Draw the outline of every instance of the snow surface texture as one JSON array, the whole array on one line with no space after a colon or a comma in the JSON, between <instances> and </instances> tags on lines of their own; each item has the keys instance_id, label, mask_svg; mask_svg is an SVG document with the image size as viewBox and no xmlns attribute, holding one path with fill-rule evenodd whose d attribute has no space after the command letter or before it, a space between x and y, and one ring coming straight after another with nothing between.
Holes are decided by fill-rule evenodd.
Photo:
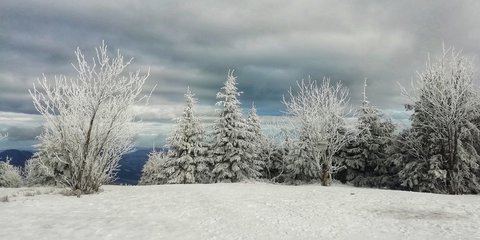
<instances>
[{"instance_id":1,"label":"snow surface texture","mask_svg":"<svg viewBox=\"0 0 480 240\"><path fill-rule=\"evenodd\" d=\"M131 186L104 186L102 193L77 197L62 196L58 192L43 188L25 189L0 189L0 197L9 195L9 202L0 202L0 239L276 239L480 239L480 195L443 195L385 190L355 188L344 186L323 187L318 185L288 186L260 183L238 183L234 184ZM33 191L41 194L35 195L22 193Z\"/></svg>"}]
</instances>

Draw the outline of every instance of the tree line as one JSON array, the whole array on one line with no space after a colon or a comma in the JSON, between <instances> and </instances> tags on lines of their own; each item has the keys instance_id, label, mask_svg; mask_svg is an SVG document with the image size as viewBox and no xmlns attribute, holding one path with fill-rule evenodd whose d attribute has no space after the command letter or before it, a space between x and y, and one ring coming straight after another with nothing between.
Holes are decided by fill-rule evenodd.
<instances>
[{"instance_id":1,"label":"tree line","mask_svg":"<svg viewBox=\"0 0 480 240\"><path fill-rule=\"evenodd\" d=\"M184 109L167 141L167 152L151 152L139 184L177 184L231 182L262 179L275 183L296 184L318 182L326 186L331 185L333 178L352 185L451 194L470 194L479 192L480 135L479 94L474 82L473 61L452 48L444 50L442 56L435 60L429 59L424 70L419 73L408 90L402 87L400 92L410 100L404 109L411 112L411 126L400 131L388 116L368 101L366 80L363 91L363 99L353 114L356 123L352 127L346 123L346 118L351 115L348 89L340 83L333 83L330 79L298 81L295 87L290 89L282 101L285 108L285 120L276 124L277 134L269 136L262 129L262 124L253 105L245 118L241 110L240 93L233 71L229 71L224 85L217 94L216 119L212 131L207 132L195 110L197 100L190 89L186 89ZM76 54L78 64L74 66L78 74L76 78L57 77L51 82L41 78L30 92L35 107L45 120L44 130L39 137L38 152L28 161L22 174L25 178L19 180L20 170L8 166L8 162L0 164L0 186L18 186L18 180L30 185L65 185L78 194L98 192L101 185L111 182L115 178L120 158L133 148L133 139L138 130L132 106L149 98L140 94L149 73L125 72L131 60L125 61L119 51L115 57L109 57L106 45L102 44L97 50L97 57L90 64L78 48Z\"/></svg>"}]
</instances>

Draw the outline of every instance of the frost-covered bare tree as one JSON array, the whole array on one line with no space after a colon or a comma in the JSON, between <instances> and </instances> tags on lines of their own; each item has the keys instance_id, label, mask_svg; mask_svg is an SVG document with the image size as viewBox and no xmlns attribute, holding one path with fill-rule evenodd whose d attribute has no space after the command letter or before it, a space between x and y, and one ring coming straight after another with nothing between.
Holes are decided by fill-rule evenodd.
<instances>
[{"instance_id":1,"label":"frost-covered bare tree","mask_svg":"<svg viewBox=\"0 0 480 240\"><path fill-rule=\"evenodd\" d=\"M141 96L142 88L149 74L141 74L139 70L135 72L125 72L132 60L125 61L119 50L116 56L110 57L107 51L107 47L104 43L96 49L96 56L90 64L80 50L76 50L77 65L73 65L78 75L74 79L69 79L64 76L57 77L52 81L48 81L45 76L38 82L30 92L35 107L45 120L44 130L39 139L37 161L41 161L38 166L49 168L58 175L58 181L75 191L85 193L97 192L102 184L112 181L115 176L121 156L132 149L133 138L137 131L134 124L135 116L132 105L141 101L148 96ZM46 158L49 163L41 160Z\"/></svg>"},{"instance_id":2,"label":"frost-covered bare tree","mask_svg":"<svg viewBox=\"0 0 480 240\"><path fill-rule=\"evenodd\" d=\"M348 90L339 83L332 85L329 79L324 78L320 85L315 81L310 80L297 82L297 91L289 90L289 99L284 97L283 102L286 108L286 112L291 118L299 136L300 144L299 148L304 149L306 154L301 154L305 161L301 161L311 166L306 171L313 173L317 173L321 180L322 184L327 186L331 184L332 178L332 172L336 170L336 166L333 166L333 156L355 135L350 133L352 131L345 127L344 119L349 110L347 107L348 101Z\"/></svg>"},{"instance_id":3,"label":"frost-covered bare tree","mask_svg":"<svg viewBox=\"0 0 480 240\"><path fill-rule=\"evenodd\" d=\"M406 164L405 168L400 174L404 185L414 190L455 194L479 192L480 186L478 177L479 157L476 145L480 135L479 125L474 123L479 117L479 104L478 91L473 82L473 65L470 59L463 56L460 51L452 49L444 49L443 55L436 61L428 60L425 71L421 72L412 84L412 88L410 92L403 88L403 94L413 102L410 106L413 110L412 118L412 129L409 137L414 139L420 144L410 145L411 152L416 154L414 160Z\"/></svg>"}]
</instances>

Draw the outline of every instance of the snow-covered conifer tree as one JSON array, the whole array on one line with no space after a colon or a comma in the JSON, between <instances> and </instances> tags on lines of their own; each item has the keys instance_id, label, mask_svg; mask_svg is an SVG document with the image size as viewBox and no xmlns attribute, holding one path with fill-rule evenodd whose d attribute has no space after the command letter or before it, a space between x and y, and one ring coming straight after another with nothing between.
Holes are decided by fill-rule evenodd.
<instances>
[{"instance_id":1,"label":"snow-covered conifer tree","mask_svg":"<svg viewBox=\"0 0 480 240\"><path fill-rule=\"evenodd\" d=\"M297 83L298 88L296 92L292 90L289 91L290 98L288 100L284 98L283 102L289 115L294 122L299 140L298 147L296 151L291 152L291 163L289 168L294 175L303 174L296 179L306 180L320 178L323 185L330 185L332 180L332 174L337 168L333 164L333 159L335 155L354 135L350 134L351 130L345 127L344 117L347 113L348 94L348 90L339 83L335 86L332 86L329 79L324 78L320 86L314 81L309 80L308 82L302 81Z\"/></svg>"},{"instance_id":2,"label":"snow-covered conifer tree","mask_svg":"<svg viewBox=\"0 0 480 240\"><path fill-rule=\"evenodd\" d=\"M115 176L121 156L132 149L133 137L138 132L133 122L136 115L131 106L145 98L139 96L148 74L142 75L140 71L125 73L125 69L131 61L125 62L122 55L118 52L116 57L111 58L107 52L107 46L104 44L96 49L97 56L90 64L79 49L75 52L78 64L74 67L78 75L72 79L68 79L64 76L56 77L54 81L48 81L45 77L30 91L35 107L45 119L44 131L39 138L38 150L39 160L46 158L51 162L59 163L63 169L51 169L51 172L59 172L58 181L75 191L85 193L97 192L102 184L112 181ZM45 167L51 167L52 165L39 163Z\"/></svg>"},{"instance_id":3,"label":"snow-covered conifer tree","mask_svg":"<svg viewBox=\"0 0 480 240\"><path fill-rule=\"evenodd\" d=\"M310 141L305 137L301 137L301 138L293 140L290 144L287 155L285 155L286 169L286 181L290 183L307 182L320 179L321 171L316 161L314 160L313 151L310 150Z\"/></svg>"},{"instance_id":4,"label":"snow-covered conifer tree","mask_svg":"<svg viewBox=\"0 0 480 240\"><path fill-rule=\"evenodd\" d=\"M261 122L255 107L252 103L252 106L249 112L246 123L247 123L247 131L250 131L249 138L250 143L249 146L251 147L249 151L252 157L251 161L255 169L263 169L264 175L266 174L264 167L266 166L266 162L268 161L270 144L264 133L262 132L261 127Z\"/></svg>"},{"instance_id":5,"label":"snow-covered conifer tree","mask_svg":"<svg viewBox=\"0 0 480 240\"><path fill-rule=\"evenodd\" d=\"M204 143L204 131L200 124L200 122L194 111L194 107L197 101L194 97L194 95L188 87L185 97L185 106L182 117L177 120L177 125L171 136L168 139L167 146L169 149L165 170L168 177L167 183L205 183L209 181L210 177L210 172L205 155L207 150L206 146Z\"/></svg>"},{"instance_id":6,"label":"snow-covered conifer tree","mask_svg":"<svg viewBox=\"0 0 480 240\"><path fill-rule=\"evenodd\" d=\"M266 162L267 166L265 167L268 171L268 178L273 182L285 182L289 175L287 174L288 170L287 171L287 166L289 162L287 158L289 157L290 151L294 149L293 144L290 138L285 129L282 129L280 134L278 136L284 137L282 141L278 143L269 139L269 143L268 161Z\"/></svg>"},{"instance_id":7,"label":"snow-covered conifer tree","mask_svg":"<svg viewBox=\"0 0 480 240\"><path fill-rule=\"evenodd\" d=\"M168 180L168 177L165 170L166 168L167 154L163 152L153 151L149 154L148 159L143 168L141 178L139 182L140 185L153 185L166 184Z\"/></svg>"},{"instance_id":8,"label":"snow-covered conifer tree","mask_svg":"<svg viewBox=\"0 0 480 240\"><path fill-rule=\"evenodd\" d=\"M412 127L408 135L409 139L403 142L409 147L412 157L407 157L410 161L406 163L404 168L400 173L402 184L412 190L454 194L471 193L476 193L480 191L480 186L478 173L480 157L476 147L480 134L479 126L474 123L479 116L478 91L473 82L473 65L471 61L453 49L446 49L441 57L435 62L428 61L425 69L412 84L412 91L403 90L404 95L408 97L413 103L408 107L414 111L411 117Z\"/></svg>"},{"instance_id":9,"label":"snow-covered conifer tree","mask_svg":"<svg viewBox=\"0 0 480 240\"><path fill-rule=\"evenodd\" d=\"M358 118L356 129L358 132L358 137L354 139L344 146L339 155L342 159L346 167L345 171L347 171L346 180L357 186L374 186L372 187L389 186L392 184L392 179L395 174L391 172L392 164L388 158L388 151L389 147L392 143L393 134L395 127L391 121L382 114L380 110L370 104L366 96L366 80L365 80L362 105L356 114Z\"/></svg>"},{"instance_id":10,"label":"snow-covered conifer tree","mask_svg":"<svg viewBox=\"0 0 480 240\"><path fill-rule=\"evenodd\" d=\"M218 118L215 123L214 130L214 140L209 154L213 161L214 166L212 172L214 181L218 182L227 181L236 182L246 179L259 177L261 168L255 163L254 165L252 153L248 150L252 149L251 144L251 137L247 127L246 121L242 116L240 106L240 102L237 97L240 95L236 86L236 77L233 76L233 71L229 71L227 79L221 91L216 95L220 101L216 104L221 108L217 110L218 114Z\"/></svg>"}]
</instances>

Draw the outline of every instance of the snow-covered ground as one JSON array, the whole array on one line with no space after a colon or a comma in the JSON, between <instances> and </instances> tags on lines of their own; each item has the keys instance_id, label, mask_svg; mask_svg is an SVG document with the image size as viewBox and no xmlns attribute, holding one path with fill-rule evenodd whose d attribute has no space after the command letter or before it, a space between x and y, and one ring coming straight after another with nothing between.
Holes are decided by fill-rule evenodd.
<instances>
[{"instance_id":1,"label":"snow-covered ground","mask_svg":"<svg viewBox=\"0 0 480 240\"><path fill-rule=\"evenodd\" d=\"M215 239L383 239L480 239L480 195L455 196L356 188L340 185L329 187L324 187L317 185L287 186L262 183L238 183L234 184L138 186L103 186L104 192L92 195L85 195L80 198L61 195L58 190L41 189L0 189L0 197L9 195L8 202L0 202L0 239Z\"/></svg>"}]
</instances>

